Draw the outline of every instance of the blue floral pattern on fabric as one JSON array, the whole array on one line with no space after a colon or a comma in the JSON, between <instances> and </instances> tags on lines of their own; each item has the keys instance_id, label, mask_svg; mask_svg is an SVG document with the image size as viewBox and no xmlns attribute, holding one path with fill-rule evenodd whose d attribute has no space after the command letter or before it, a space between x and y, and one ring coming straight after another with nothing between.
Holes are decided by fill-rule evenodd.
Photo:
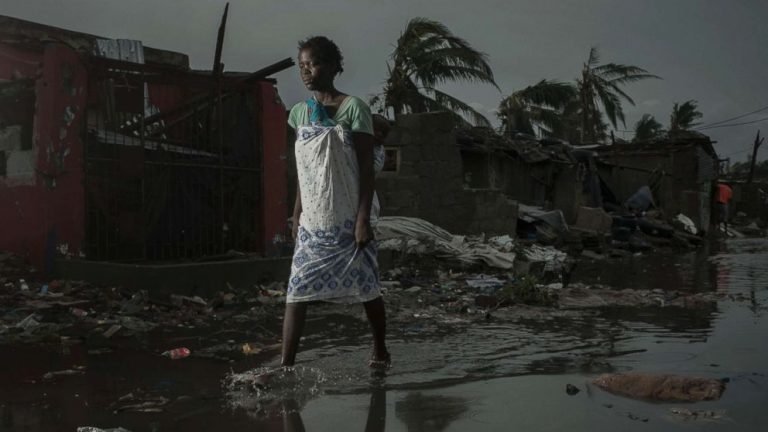
<instances>
[{"instance_id":1,"label":"blue floral pattern on fabric","mask_svg":"<svg viewBox=\"0 0 768 432\"><path fill-rule=\"evenodd\" d=\"M358 204L359 175L357 156L352 144L352 134L341 125L333 125L323 119L324 107L308 100L310 124L297 126L296 159L302 203L302 208L288 289L287 303L320 300L344 303L362 302L374 299L380 295L376 243L372 242L361 251L357 251L354 230ZM374 205L372 215L378 214Z\"/></svg>"}]
</instances>

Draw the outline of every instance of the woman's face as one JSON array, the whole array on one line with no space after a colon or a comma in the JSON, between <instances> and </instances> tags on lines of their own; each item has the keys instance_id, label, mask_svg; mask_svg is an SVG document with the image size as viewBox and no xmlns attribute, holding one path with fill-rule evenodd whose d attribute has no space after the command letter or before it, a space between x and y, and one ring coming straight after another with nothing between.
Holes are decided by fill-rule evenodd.
<instances>
[{"instance_id":1,"label":"woman's face","mask_svg":"<svg viewBox=\"0 0 768 432\"><path fill-rule=\"evenodd\" d=\"M331 88L336 72L334 66L315 57L310 49L300 50L299 57L299 70L302 81L308 90L313 91L321 91Z\"/></svg>"}]
</instances>

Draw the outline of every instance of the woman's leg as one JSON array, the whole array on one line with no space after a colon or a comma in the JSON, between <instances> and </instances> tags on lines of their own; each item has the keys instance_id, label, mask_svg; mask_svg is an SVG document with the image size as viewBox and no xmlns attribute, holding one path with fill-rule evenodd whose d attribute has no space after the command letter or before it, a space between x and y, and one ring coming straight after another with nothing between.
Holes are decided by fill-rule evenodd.
<instances>
[{"instance_id":1,"label":"woman's leg","mask_svg":"<svg viewBox=\"0 0 768 432\"><path fill-rule=\"evenodd\" d=\"M282 357L281 366L293 366L295 363L295 359L300 339L302 335L306 316L307 307L307 303L290 303L286 304L283 326Z\"/></svg>"},{"instance_id":2,"label":"woman's leg","mask_svg":"<svg viewBox=\"0 0 768 432\"><path fill-rule=\"evenodd\" d=\"M384 304L382 296L375 299L364 303L363 304L372 329L374 344L374 358L371 360L389 362L390 356L387 350L385 341L386 333L386 316Z\"/></svg>"}]
</instances>

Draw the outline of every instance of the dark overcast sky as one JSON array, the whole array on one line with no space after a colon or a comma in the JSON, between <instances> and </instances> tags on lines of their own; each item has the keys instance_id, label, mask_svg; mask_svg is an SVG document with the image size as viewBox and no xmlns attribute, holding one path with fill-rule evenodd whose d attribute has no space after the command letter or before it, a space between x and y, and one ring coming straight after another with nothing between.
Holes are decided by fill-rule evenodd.
<instances>
[{"instance_id":1,"label":"dark overcast sky","mask_svg":"<svg viewBox=\"0 0 768 432\"><path fill-rule=\"evenodd\" d=\"M250 71L295 54L297 41L309 35L324 34L336 41L345 55L346 70L337 83L341 90L364 97L381 90L386 72L386 62L395 41L409 19L418 16L438 20L488 55L502 94L490 86L452 85L443 89L473 105L491 119L501 97L544 78L571 81L576 78L591 46L598 46L605 61L638 65L663 78L630 85L626 89L638 105L624 105L629 130L643 113L650 113L666 126L673 103L696 98L704 115L703 123L719 121L768 106L768 0L579 0L557 1L535 0L411 0L407 1L341 0L291 1L231 0L223 59L227 70ZM225 0L0 0L1 14L107 37L139 39L144 45L187 53L193 67L211 69L217 29ZM759 126L768 135L768 121L744 126L709 130L721 155L743 160ZM307 96L293 68L276 75L283 100L289 106ZM767 110L739 121L755 120L768 117ZM758 158L768 157L764 148Z\"/></svg>"}]
</instances>

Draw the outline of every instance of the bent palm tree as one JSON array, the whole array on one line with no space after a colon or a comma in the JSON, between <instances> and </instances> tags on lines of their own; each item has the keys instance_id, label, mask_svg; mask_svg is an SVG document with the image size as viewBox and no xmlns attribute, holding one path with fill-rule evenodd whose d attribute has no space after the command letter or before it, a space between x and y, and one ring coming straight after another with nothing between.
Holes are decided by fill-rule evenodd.
<instances>
[{"instance_id":1,"label":"bent palm tree","mask_svg":"<svg viewBox=\"0 0 768 432\"><path fill-rule=\"evenodd\" d=\"M622 99L634 105L634 101L621 87L626 84L649 78L659 78L658 76L648 73L645 69L635 66L611 63L601 64L598 50L594 47L590 49L588 61L584 63L581 76L577 81L577 85L579 96L581 120L581 129L580 133L582 142L594 142L602 138L599 131L602 121L601 109L615 129L619 121L625 126L625 118L622 106Z\"/></svg>"},{"instance_id":2,"label":"bent palm tree","mask_svg":"<svg viewBox=\"0 0 768 432\"><path fill-rule=\"evenodd\" d=\"M698 110L697 101L695 100L688 100L682 104L674 103L670 119L670 131L674 132L682 130L687 130L694 126L699 125L695 121L704 115Z\"/></svg>"},{"instance_id":3,"label":"bent palm tree","mask_svg":"<svg viewBox=\"0 0 768 432\"><path fill-rule=\"evenodd\" d=\"M641 141L648 140L659 137L663 132L663 127L651 114L644 114L641 118L635 125L635 134L634 141Z\"/></svg>"},{"instance_id":4,"label":"bent palm tree","mask_svg":"<svg viewBox=\"0 0 768 432\"><path fill-rule=\"evenodd\" d=\"M385 108L391 108L395 113L436 111L445 110L453 113L464 123L470 122L477 125L490 126L489 122L484 116L467 104L437 89L438 84L459 81L489 83L497 87L486 55L474 49L464 40L455 36L441 23L423 18L413 18L407 25L397 42L397 46L391 56L392 61L383 95ZM371 102L380 101L380 96L375 96Z\"/></svg>"},{"instance_id":5,"label":"bent palm tree","mask_svg":"<svg viewBox=\"0 0 768 432\"><path fill-rule=\"evenodd\" d=\"M571 84L554 81L541 80L537 83L515 92L501 101L497 115L502 123L502 130L505 135L512 136L516 133L536 134L535 128L539 130L539 135L550 136L555 130L562 129L563 115L563 110L574 98L576 94L576 88Z\"/></svg>"}]
</instances>

